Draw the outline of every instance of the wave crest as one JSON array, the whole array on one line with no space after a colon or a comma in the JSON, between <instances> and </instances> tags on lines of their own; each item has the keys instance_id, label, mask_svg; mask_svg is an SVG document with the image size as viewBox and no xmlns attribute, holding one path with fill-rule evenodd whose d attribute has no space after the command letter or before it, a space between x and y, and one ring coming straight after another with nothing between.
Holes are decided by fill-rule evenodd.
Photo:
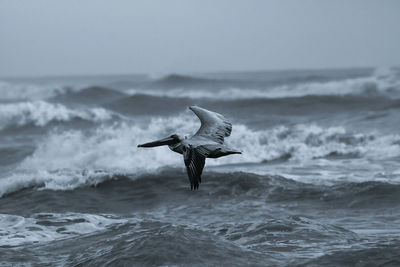
<instances>
[{"instance_id":1,"label":"wave crest","mask_svg":"<svg viewBox=\"0 0 400 267\"><path fill-rule=\"evenodd\" d=\"M112 115L110 112L102 108L80 109L70 109L61 104L54 104L43 101L30 101L26 102L0 104L0 122L3 127L15 125L16 126L23 126L28 124L32 124L36 126L44 126L53 121L64 122L76 119L80 119L97 122L111 119Z\"/></svg>"},{"instance_id":2,"label":"wave crest","mask_svg":"<svg viewBox=\"0 0 400 267\"><path fill-rule=\"evenodd\" d=\"M113 125L103 125L98 128L86 132L78 130L64 131L53 130L44 137L33 154L22 161L11 176L0 179L2 189L0 195L15 191L25 187L43 185L47 188L58 189L68 189L87 184L92 185L109 178L118 173L140 175L146 173L158 173L161 167L176 167L183 168L183 160L181 155L171 152L168 147L161 147L154 149L147 149L137 148L137 144L158 139L173 134L178 128L178 134L186 133L190 135L196 131L201 124L196 119L186 113L179 116L154 118L147 124L120 122ZM361 134L348 132L344 127L332 127L324 128L314 124L308 125L301 125L291 126L279 126L264 130L255 130L243 125L235 125L231 136L225 140L228 145L243 152L243 154L230 156L217 159L207 160L207 166L215 166L227 164L254 163L280 161L291 161L296 164L307 164L316 158L331 159L343 158L348 159L361 157L366 159L379 160L399 156L400 135Z\"/></svg>"},{"instance_id":3,"label":"wave crest","mask_svg":"<svg viewBox=\"0 0 400 267\"><path fill-rule=\"evenodd\" d=\"M199 128L200 124L197 119L185 114L180 116L161 118L154 118L146 125L121 123L110 126L103 126L89 133L77 130L64 132L51 132L42 142L31 157L27 158L20 166L25 169L32 169L43 168L50 170L67 168L74 169L92 169L115 170L127 172L153 171L163 166L182 166L182 156L171 152L168 147L161 147L154 149L148 149L136 148L138 144L165 137L175 133L191 135ZM349 156L373 158L378 159L394 157L399 155L398 144L400 140L400 135L393 135L365 134L348 132L344 127L332 127L324 128L314 124L308 125L303 124L292 126L279 126L264 130L254 130L244 125L235 125L231 136L225 140L229 146L242 151L242 155L231 156L207 161L207 165L216 165L234 163L270 161L280 159L287 159L301 162L316 158L326 157Z\"/></svg>"}]
</instances>

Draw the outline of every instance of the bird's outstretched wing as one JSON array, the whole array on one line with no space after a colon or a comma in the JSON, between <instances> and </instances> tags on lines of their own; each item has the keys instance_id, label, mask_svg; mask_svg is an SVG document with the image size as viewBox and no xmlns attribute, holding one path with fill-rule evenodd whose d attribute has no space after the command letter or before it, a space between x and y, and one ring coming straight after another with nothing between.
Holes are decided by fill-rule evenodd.
<instances>
[{"instance_id":1,"label":"bird's outstretched wing","mask_svg":"<svg viewBox=\"0 0 400 267\"><path fill-rule=\"evenodd\" d=\"M199 183L201 183L201 177L202 173L205 163L205 156L199 151L195 148L187 147L184 151L183 155L184 157L184 161L189 179L191 187L191 190L195 190L199 188Z\"/></svg>"},{"instance_id":2,"label":"bird's outstretched wing","mask_svg":"<svg viewBox=\"0 0 400 267\"><path fill-rule=\"evenodd\" d=\"M224 138L230 136L232 129L232 124L228 121L226 119L223 115L195 106L191 106L190 108L197 116L201 122L201 126L197 132L196 132L195 136L200 136L214 141L218 143L223 144Z\"/></svg>"}]
</instances>

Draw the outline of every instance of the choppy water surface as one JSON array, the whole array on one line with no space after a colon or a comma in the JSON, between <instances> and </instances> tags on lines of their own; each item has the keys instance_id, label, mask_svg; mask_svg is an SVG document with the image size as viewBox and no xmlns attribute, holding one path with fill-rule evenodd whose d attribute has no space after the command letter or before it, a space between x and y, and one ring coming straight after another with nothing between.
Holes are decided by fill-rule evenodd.
<instances>
[{"instance_id":1,"label":"choppy water surface","mask_svg":"<svg viewBox=\"0 0 400 267\"><path fill-rule=\"evenodd\" d=\"M0 79L0 262L4 265L68 265L97 266L106 265L203 266L207 265L230 266L246 265L257 266L339 266L398 266L400 262L400 127L399 120L400 98L400 69L348 69L344 70L294 71L173 75L158 78L143 76L109 76ZM181 156L163 148L146 150L136 148L137 144L173 134L193 134L199 126L199 121L186 107L194 104L225 114L233 123L233 134L225 141L244 153L214 160L208 158L200 190L191 192Z\"/></svg>"}]
</instances>

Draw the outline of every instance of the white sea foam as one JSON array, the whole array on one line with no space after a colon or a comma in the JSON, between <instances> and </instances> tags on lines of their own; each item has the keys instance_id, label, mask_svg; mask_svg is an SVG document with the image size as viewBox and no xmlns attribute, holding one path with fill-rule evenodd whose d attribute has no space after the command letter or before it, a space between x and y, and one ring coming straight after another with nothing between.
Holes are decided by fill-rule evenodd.
<instances>
[{"instance_id":1,"label":"white sea foam","mask_svg":"<svg viewBox=\"0 0 400 267\"><path fill-rule=\"evenodd\" d=\"M31 217L25 217L16 215L4 214L0 214L0 246L18 246L26 244L40 243L63 239L71 238L104 230L113 225L126 223L126 220L115 218L109 215L99 215L75 213L65 213L61 214L53 213L39 213L34 215Z\"/></svg>"},{"instance_id":2,"label":"white sea foam","mask_svg":"<svg viewBox=\"0 0 400 267\"><path fill-rule=\"evenodd\" d=\"M24 160L11 176L0 179L0 196L26 187L37 186L41 188L60 190L68 190L79 186L96 184L112 177L116 173L123 173L137 175L152 172L158 172L160 167L169 166L182 167L183 163L182 155L172 152L166 147L160 147L152 149L137 148L137 144L165 137L176 132L191 134L198 128L199 123L195 117L184 115L168 118L154 118L145 126L122 123L111 126L103 126L89 133L77 130L64 132L52 132L46 136L32 155ZM243 152L243 154L207 160L207 166L234 163L257 162L286 158L299 164L317 158L341 155L376 160L389 159L400 155L399 145L400 141L400 135L382 135L371 133L367 135L347 132L344 127L335 127L323 128L314 124L309 125L279 126L265 130L254 130L242 125L235 125L231 136L225 140L230 146Z\"/></svg>"},{"instance_id":3,"label":"white sea foam","mask_svg":"<svg viewBox=\"0 0 400 267\"><path fill-rule=\"evenodd\" d=\"M44 126L50 122L55 121L67 121L77 118L96 122L101 121L108 120L112 117L112 113L102 108L78 109L71 109L61 104L54 104L39 100L40 101L34 101L0 104L0 128L12 125L21 126L29 124L33 124L37 126Z\"/></svg>"}]
</instances>

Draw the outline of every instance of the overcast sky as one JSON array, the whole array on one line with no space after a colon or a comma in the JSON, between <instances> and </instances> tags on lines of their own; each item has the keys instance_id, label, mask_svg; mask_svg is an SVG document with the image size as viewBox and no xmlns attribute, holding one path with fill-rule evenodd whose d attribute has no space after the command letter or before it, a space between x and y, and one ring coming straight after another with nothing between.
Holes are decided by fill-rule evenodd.
<instances>
[{"instance_id":1,"label":"overcast sky","mask_svg":"<svg viewBox=\"0 0 400 267\"><path fill-rule=\"evenodd\" d=\"M391 66L400 64L400 0L355 1L336 0L326 1L288 1L231 1L213 0L183 1L81 0L49 1L39 0L0 0L0 76L37 75L104 74L191 72L242 70L260 70L349 67L358 66Z\"/></svg>"}]
</instances>

